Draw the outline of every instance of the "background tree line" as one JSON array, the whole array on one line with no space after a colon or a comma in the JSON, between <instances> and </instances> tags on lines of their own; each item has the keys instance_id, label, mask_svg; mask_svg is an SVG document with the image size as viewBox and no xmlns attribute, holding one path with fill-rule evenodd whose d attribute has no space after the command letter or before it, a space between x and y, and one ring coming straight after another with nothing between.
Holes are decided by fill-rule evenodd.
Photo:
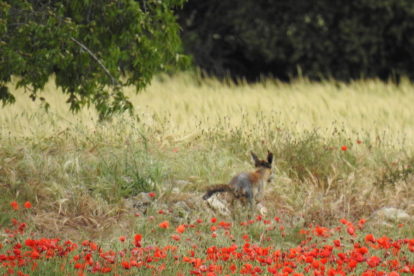
<instances>
[{"instance_id":1,"label":"background tree line","mask_svg":"<svg viewBox=\"0 0 414 276\"><path fill-rule=\"evenodd\" d=\"M285 80L298 74L298 67L304 75L314 79L332 77L339 80L346 80L363 77L397 78L404 75L414 79L414 1L406 0L292 0L288 1L280 0L207 0L201 1L189 0L182 9L178 9L176 13L183 31L181 36L186 54L192 55L195 65L217 76L225 76L230 73L234 77L246 77L251 80L257 79L260 74L270 75Z\"/></svg>"}]
</instances>

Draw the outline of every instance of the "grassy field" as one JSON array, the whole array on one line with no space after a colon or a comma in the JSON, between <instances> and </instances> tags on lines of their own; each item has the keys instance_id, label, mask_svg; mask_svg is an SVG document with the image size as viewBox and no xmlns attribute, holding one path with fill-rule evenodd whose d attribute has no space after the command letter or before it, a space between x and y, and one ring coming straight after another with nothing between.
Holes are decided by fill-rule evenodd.
<instances>
[{"instance_id":1,"label":"grassy field","mask_svg":"<svg viewBox=\"0 0 414 276\"><path fill-rule=\"evenodd\" d=\"M305 79L295 80L290 84L265 79L261 83L252 85L244 84L237 86L233 83L224 84L212 79L202 80L195 76L185 74L175 77L159 76L145 92L135 95L134 89L124 89L135 105L137 114L143 122L157 127L167 120L169 129L178 131L177 135L185 136L201 128L228 127L228 129L240 126L245 129L261 123L271 123L270 127L299 132L316 128L320 129L328 137L334 127L345 128L348 132L363 135L369 133L372 137L385 135L390 139L396 139L397 143L407 137L410 142L414 134L414 126L411 103L414 98L413 85L405 79L399 86L384 83L377 80L356 81L348 84L331 81L319 83L312 83ZM93 109L86 109L77 115L71 115L65 102L67 98L57 90L52 80L45 88L44 96L51 105L52 117L40 115L38 102L32 102L22 89L14 91L19 101L14 105L3 108L0 117L3 132L11 132L13 136L31 135L33 131L52 134L53 126L64 128L72 124L80 123L87 128L95 128L97 117Z\"/></svg>"},{"instance_id":2,"label":"grassy field","mask_svg":"<svg viewBox=\"0 0 414 276\"><path fill-rule=\"evenodd\" d=\"M242 248L247 234L251 244L258 244L262 248L279 244L268 251L280 249L287 252L314 234L322 240L316 244L321 248L340 236L336 231L340 219L347 218L343 231L358 230L358 239L351 232L350 251L355 242L365 243L363 237L371 232L378 237L386 235L395 240L413 237L412 220L382 222L376 215L383 207L395 207L413 215L414 119L411 104L414 100L414 85L405 79L399 86L370 80L341 83L333 81L314 83L302 78L289 84L267 79L258 84L222 82L187 74L172 77L158 76L147 90L138 95L126 90L136 107L136 116L118 115L110 122L99 123L94 110L84 110L78 115L71 114L65 104L65 96L56 90L52 81L47 86L43 95L52 106L47 115L20 90L16 90L17 104L3 108L0 114L0 201L0 228L12 229L12 217L26 223L33 239L60 237L78 242L85 240L98 242L106 249L123 250L119 243L119 236L133 237L138 233L147 238L146 245L171 246L171 235L181 234L173 230L180 225L196 225L179 241L173 237L177 252L171 252L171 263L187 256L192 248L201 255L208 247L235 242ZM268 149L275 154L274 180L267 186L264 205L268 212L252 222L242 224L211 210L200 198L209 184L226 183L235 173L252 169L250 150L264 157ZM155 192L156 196L144 213L128 208L128 201L141 192ZM24 242L25 235L5 236L0 254L16 241ZM210 224L201 224L196 221L209 222L212 216L217 216L217 235L222 239L211 239ZM14 210L9 205L13 200L21 205L27 201L31 202L33 208ZM167 273L188 275L189 269L185 266ZM323 225L327 230L316 232L309 225ZM158 226L168 220L172 231ZM229 274L230 262L222 264ZM211 259L203 255L203 262L211 263ZM403 266L388 270L402 272ZM118 264L124 272L123 258ZM246 264L240 261L237 272ZM351 266L348 272L358 273ZM152 248L145 252L155 254ZM148 274L156 273L149 268ZM284 222L275 221L276 216Z\"/></svg>"}]
</instances>

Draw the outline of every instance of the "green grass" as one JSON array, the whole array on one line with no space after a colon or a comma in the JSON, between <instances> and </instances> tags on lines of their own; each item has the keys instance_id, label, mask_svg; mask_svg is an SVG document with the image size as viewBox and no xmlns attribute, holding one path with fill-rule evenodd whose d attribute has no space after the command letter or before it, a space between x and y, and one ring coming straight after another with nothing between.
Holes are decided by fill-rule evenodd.
<instances>
[{"instance_id":1,"label":"green grass","mask_svg":"<svg viewBox=\"0 0 414 276\"><path fill-rule=\"evenodd\" d=\"M30 201L34 204L33 212L28 218L36 228L49 235L64 233L68 237L112 238L122 232L115 225L131 226L131 211L125 207L125 200L143 191L156 191L159 196L155 209L163 204L174 210L175 203L184 200L191 205L192 212L183 216L190 220L207 213L200 201L200 196L208 185L226 183L236 173L252 169L249 151L253 151L263 157L269 149L275 154L275 179L267 187L265 203L271 218L282 209L293 225L315 223L331 225L343 217L351 219L370 218L375 211L385 206L397 207L412 213L411 195L414 189L412 184L413 152L414 123L410 105L413 100L413 85L404 79L399 87L376 80L357 81L346 84L334 82L313 83L305 79L294 80L291 85L268 79L258 84L224 84L212 79L203 80L187 74L173 77L159 76L145 92L136 96L126 89L135 105L137 116L118 115L110 122L98 123L96 113L91 110L84 110L77 116L68 113L64 98L51 82L46 86L45 97L51 104L51 112L47 114L38 109L37 104L30 102L21 90L16 90L17 105L5 107L0 115L0 166L1 200L5 202L18 201ZM7 221L9 205L1 205L2 222ZM346 151L341 150L341 146L348 146ZM186 185L176 184L185 180ZM180 194L173 192L178 187Z\"/></svg>"},{"instance_id":2,"label":"green grass","mask_svg":"<svg viewBox=\"0 0 414 276\"><path fill-rule=\"evenodd\" d=\"M139 95L129 94L136 107L136 116L118 115L109 121L99 123L95 112L86 109L76 116L68 113L64 98L49 82L44 95L51 104L51 112L47 115L17 89L17 105L5 107L0 114L0 220L0 260L21 243L23 252L33 252L25 245L26 239L61 238L60 245L69 238L80 246L65 257L46 259L46 250L36 262L27 256L28 265L12 269L33 275L48 275L65 274L88 275L95 265L88 265L84 271L75 269L75 263L85 264L85 254L92 253L95 264L112 267L111 274L129 275L186 275L197 270L194 260L199 259L212 270L216 264L223 267L223 275L231 273L231 264L236 265L238 274L250 264L261 274L270 273L267 269L297 266L297 272L313 269L298 255L289 262L277 258L278 250L287 256L294 250L308 254L314 249L325 250L338 238L343 247L334 248L325 270L338 268L335 260L341 251L352 257L361 245L371 250L366 256L380 255L384 264L378 270L403 272L404 267L390 267L394 259L411 268L413 257L407 245L413 236L413 222L388 221L386 225L374 215L383 207L396 207L413 215L412 195L414 191L414 157L413 153L414 123L410 104L413 100L413 85L405 79L399 87L374 80L358 81L347 84L334 82L315 83L300 79L287 84L268 79L259 84L224 84L212 79L203 80L187 74L173 77L159 76L147 90ZM250 150L263 158L268 150L274 153L274 180L267 185L264 202L268 213L255 221L232 220L212 211L200 197L208 185L226 183L236 173L253 169ZM260 265L257 259L211 260L207 249L218 248L223 253L235 243L241 255L247 245L258 253L269 250L273 265ZM393 249L377 248L363 239L370 232L378 239L385 235L396 242L403 241L401 255ZM144 215L140 209L128 208L128 202L140 192L156 192ZM142 252L135 259L144 263L142 268L123 269L123 262L130 262L134 248L133 237L142 233ZM349 236L346 232L350 224L338 226L340 218L347 218L356 228L357 236ZM345 271L359 275L371 267L366 264L368 257L354 271L344 264ZM117 256L114 264L109 264L99 253L100 248ZM327 236L319 237L314 233L317 225L328 227ZM180 233L180 241L173 240L178 225L187 225L185 233ZM13 232L22 222L28 223L25 233ZM152 260L159 248L165 251L165 258ZM85 240L98 244L98 250L81 245ZM0 273L5 273L10 260L1 264ZM19 202L20 208L14 211L9 204L13 201ZM219 226L221 221L233 223L228 229ZM34 206L28 210L21 206L28 200ZM163 221L169 221L170 229L159 228ZM367 220L363 229L358 229L361 217ZM120 236L126 236L125 245L118 240ZM217 217L217 223L211 223L211 217ZM35 270L30 269L34 262L38 264ZM12 223L13 218L18 220L16 227Z\"/></svg>"}]
</instances>

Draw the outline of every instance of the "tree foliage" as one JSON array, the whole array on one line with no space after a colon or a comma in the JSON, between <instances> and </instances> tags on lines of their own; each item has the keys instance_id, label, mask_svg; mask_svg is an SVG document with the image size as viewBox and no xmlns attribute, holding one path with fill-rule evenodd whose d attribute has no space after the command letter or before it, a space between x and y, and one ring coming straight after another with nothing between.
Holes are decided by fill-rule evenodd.
<instances>
[{"instance_id":1,"label":"tree foliage","mask_svg":"<svg viewBox=\"0 0 414 276\"><path fill-rule=\"evenodd\" d=\"M6 86L12 75L20 76L16 87L24 87L32 99L40 98L47 109L48 105L40 93L51 75L55 75L56 86L61 88L68 96L68 102L72 111L76 112L84 106L94 105L101 115L110 114L116 111L131 109L132 105L122 91L122 86L135 85L137 92L146 86L155 72L173 65L185 63L186 58L177 54L180 42L178 25L172 9L183 4L184 0L100 0L96 1L86 0L77 1L65 0L60 1L40 0L9 0L0 2L0 98L4 104L14 103L15 98Z\"/></svg>"},{"instance_id":2,"label":"tree foliage","mask_svg":"<svg viewBox=\"0 0 414 276\"><path fill-rule=\"evenodd\" d=\"M183 30L182 39L188 54L193 55L196 65L219 76L226 76L229 72L234 76L245 76L253 80L261 74L269 74L282 79L288 79L298 73L298 67L306 75L314 79L322 77L332 77L343 80L364 77L376 77L387 78L393 75L406 75L414 80L414 2L409 0L352 0L348 1L334 0L263 0L229 1L213 0L198 1L190 0L178 12Z\"/></svg>"}]
</instances>

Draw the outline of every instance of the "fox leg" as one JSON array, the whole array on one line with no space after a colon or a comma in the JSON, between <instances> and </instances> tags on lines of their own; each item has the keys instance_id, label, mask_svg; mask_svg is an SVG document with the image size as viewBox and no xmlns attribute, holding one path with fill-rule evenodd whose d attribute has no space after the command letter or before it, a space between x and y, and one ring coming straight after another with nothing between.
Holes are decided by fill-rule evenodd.
<instances>
[{"instance_id":1,"label":"fox leg","mask_svg":"<svg viewBox=\"0 0 414 276\"><path fill-rule=\"evenodd\" d=\"M236 199L236 197L234 193L232 193L228 192L226 196L226 200L228 204L228 207L232 217L234 218L235 211L234 210L234 206Z\"/></svg>"},{"instance_id":2,"label":"fox leg","mask_svg":"<svg viewBox=\"0 0 414 276\"><path fill-rule=\"evenodd\" d=\"M252 220L254 216L254 201L252 197L249 201L250 205L250 220Z\"/></svg>"},{"instance_id":3,"label":"fox leg","mask_svg":"<svg viewBox=\"0 0 414 276\"><path fill-rule=\"evenodd\" d=\"M258 204L263 200L264 196L264 186L265 185L261 184L259 186L258 184L257 192L255 196L254 197L254 198L256 202L256 204Z\"/></svg>"}]
</instances>

